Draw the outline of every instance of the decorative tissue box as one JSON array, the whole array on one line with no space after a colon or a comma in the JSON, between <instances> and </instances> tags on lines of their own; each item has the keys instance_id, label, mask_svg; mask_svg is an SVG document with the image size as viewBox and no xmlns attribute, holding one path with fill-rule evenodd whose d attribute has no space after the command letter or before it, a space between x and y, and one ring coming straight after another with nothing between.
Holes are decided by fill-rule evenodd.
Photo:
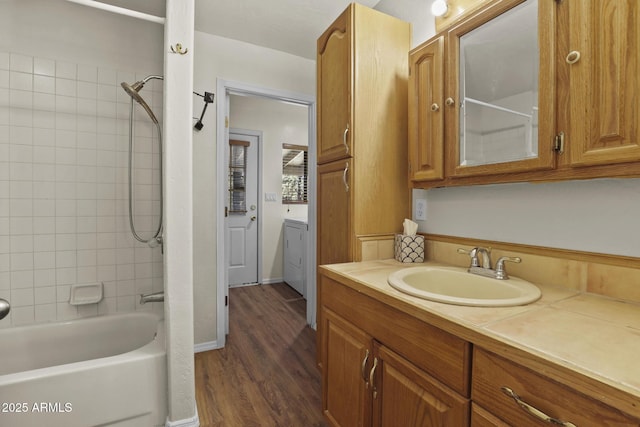
<instances>
[{"instance_id":1,"label":"decorative tissue box","mask_svg":"<svg viewBox=\"0 0 640 427\"><path fill-rule=\"evenodd\" d=\"M395 260L405 263L424 262L424 236L420 235L413 235L415 236L400 234L395 234Z\"/></svg>"}]
</instances>

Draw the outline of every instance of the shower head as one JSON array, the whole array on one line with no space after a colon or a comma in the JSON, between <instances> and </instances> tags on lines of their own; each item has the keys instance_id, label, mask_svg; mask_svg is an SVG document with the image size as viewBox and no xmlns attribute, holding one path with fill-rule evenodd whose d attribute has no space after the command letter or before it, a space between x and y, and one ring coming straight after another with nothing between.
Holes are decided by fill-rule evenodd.
<instances>
[{"instance_id":1,"label":"shower head","mask_svg":"<svg viewBox=\"0 0 640 427\"><path fill-rule=\"evenodd\" d=\"M163 79L163 77L151 75L146 77L142 80L136 82L131 85L125 82L122 82L121 85L125 91L131 98L139 103L145 110L148 114L151 119L154 123L158 124L158 121L155 115L151 109L139 93L139 92L144 86L147 81L151 79Z\"/></svg>"}]
</instances>

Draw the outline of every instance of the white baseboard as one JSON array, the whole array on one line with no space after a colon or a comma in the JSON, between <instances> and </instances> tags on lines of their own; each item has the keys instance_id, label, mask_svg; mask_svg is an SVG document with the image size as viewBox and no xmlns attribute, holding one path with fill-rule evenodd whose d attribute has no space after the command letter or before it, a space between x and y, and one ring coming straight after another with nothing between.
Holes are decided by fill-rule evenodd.
<instances>
[{"instance_id":1,"label":"white baseboard","mask_svg":"<svg viewBox=\"0 0 640 427\"><path fill-rule=\"evenodd\" d=\"M205 351L214 350L222 348L223 347L219 346L217 340L212 341L200 343L194 345L194 353L204 352Z\"/></svg>"},{"instance_id":2,"label":"white baseboard","mask_svg":"<svg viewBox=\"0 0 640 427\"><path fill-rule=\"evenodd\" d=\"M179 420L175 421L170 421L168 418L166 421L165 427L198 427L200 426L198 414L196 406L195 410L195 414L192 418Z\"/></svg>"},{"instance_id":3,"label":"white baseboard","mask_svg":"<svg viewBox=\"0 0 640 427\"><path fill-rule=\"evenodd\" d=\"M274 278L272 279L264 279L260 282L263 284L269 284L280 283L284 282L284 279L282 278Z\"/></svg>"}]
</instances>

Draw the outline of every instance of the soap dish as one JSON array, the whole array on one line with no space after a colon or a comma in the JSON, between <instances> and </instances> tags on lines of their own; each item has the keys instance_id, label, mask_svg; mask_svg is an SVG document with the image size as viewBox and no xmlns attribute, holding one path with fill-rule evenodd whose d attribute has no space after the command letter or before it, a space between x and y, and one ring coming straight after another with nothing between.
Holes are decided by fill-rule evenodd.
<instances>
[{"instance_id":1,"label":"soap dish","mask_svg":"<svg viewBox=\"0 0 640 427\"><path fill-rule=\"evenodd\" d=\"M103 294L103 283L92 283L90 284L76 284L71 286L71 288L69 304L74 305L81 305L97 303L102 300Z\"/></svg>"}]
</instances>

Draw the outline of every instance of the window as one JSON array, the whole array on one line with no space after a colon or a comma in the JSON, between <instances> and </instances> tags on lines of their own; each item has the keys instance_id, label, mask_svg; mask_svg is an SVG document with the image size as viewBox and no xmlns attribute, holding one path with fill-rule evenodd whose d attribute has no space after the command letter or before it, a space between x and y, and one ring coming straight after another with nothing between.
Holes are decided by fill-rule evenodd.
<instances>
[{"instance_id":1,"label":"window","mask_svg":"<svg viewBox=\"0 0 640 427\"><path fill-rule=\"evenodd\" d=\"M306 204L308 201L307 197L308 175L308 163L307 146L283 144L282 163L283 178L282 181L282 204Z\"/></svg>"},{"instance_id":2,"label":"window","mask_svg":"<svg viewBox=\"0 0 640 427\"><path fill-rule=\"evenodd\" d=\"M229 191L229 214L246 214L246 195L245 191L246 171L246 154L249 143L244 141L230 140L229 177L228 187Z\"/></svg>"}]
</instances>

